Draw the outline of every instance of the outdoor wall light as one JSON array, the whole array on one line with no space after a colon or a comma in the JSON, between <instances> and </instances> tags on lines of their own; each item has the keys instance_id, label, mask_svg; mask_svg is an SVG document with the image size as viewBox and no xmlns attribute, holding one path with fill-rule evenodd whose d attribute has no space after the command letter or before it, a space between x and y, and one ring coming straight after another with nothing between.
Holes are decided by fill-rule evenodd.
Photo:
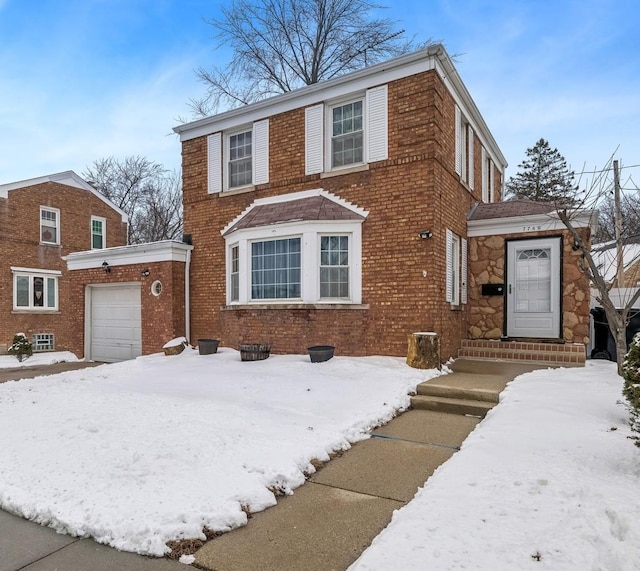
<instances>
[{"instance_id":1,"label":"outdoor wall light","mask_svg":"<svg viewBox=\"0 0 640 571\"><path fill-rule=\"evenodd\" d=\"M432 233L430 230L423 230L418 233L420 239L426 239L431 238L433 234Z\"/></svg>"},{"instance_id":2,"label":"outdoor wall light","mask_svg":"<svg viewBox=\"0 0 640 571\"><path fill-rule=\"evenodd\" d=\"M150 272L148 268L144 268L146 269L141 270L141 275L144 277L146 277L150 275Z\"/></svg>"},{"instance_id":3,"label":"outdoor wall light","mask_svg":"<svg viewBox=\"0 0 640 571\"><path fill-rule=\"evenodd\" d=\"M111 273L111 269L109 265L105 260L102 264L102 268L105 273Z\"/></svg>"}]
</instances>

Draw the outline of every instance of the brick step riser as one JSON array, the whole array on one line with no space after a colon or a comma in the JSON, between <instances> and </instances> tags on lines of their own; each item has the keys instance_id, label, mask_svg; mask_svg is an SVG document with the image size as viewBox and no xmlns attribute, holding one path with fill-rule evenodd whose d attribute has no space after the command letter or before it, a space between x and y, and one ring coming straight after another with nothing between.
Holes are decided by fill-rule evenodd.
<instances>
[{"instance_id":1,"label":"brick step riser","mask_svg":"<svg viewBox=\"0 0 640 571\"><path fill-rule=\"evenodd\" d=\"M546 353L542 354L530 353L509 353L502 351L490 351L484 350L480 351L476 351L461 349L459 352L459 358L475 360L500 360L524 363L559 364L571 365L584 364L584 359L576 358L575 354L571 355L566 355Z\"/></svg>"}]
</instances>

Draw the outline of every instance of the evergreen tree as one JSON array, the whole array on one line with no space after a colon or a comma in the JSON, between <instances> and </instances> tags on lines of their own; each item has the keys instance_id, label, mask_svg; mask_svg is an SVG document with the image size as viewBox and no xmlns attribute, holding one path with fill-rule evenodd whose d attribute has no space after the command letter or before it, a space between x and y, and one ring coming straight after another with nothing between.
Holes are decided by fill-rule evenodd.
<instances>
[{"instance_id":1,"label":"evergreen tree","mask_svg":"<svg viewBox=\"0 0 640 571\"><path fill-rule=\"evenodd\" d=\"M516 198L525 198L536 201L547 202L554 202L566 205L571 205L575 203L577 187L574 181L575 173L569 170L565 159L556 149L552 149L546 139L540 139L533 148L528 148L526 152L527 158L518 166L519 172L506 183L507 194Z\"/></svg>"}]
</instances>

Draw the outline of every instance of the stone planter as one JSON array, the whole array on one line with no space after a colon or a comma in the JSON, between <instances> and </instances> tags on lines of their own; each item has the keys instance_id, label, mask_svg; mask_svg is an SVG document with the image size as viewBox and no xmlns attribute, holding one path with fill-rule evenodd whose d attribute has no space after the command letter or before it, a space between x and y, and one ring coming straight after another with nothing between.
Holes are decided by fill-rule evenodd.
<instances>
[{"instance_id":1,"label":"stone planter","mask_svg":"<svg viewBox=\"0 0 640 571\"><path fill-rule=\"evenodd\" d=\"M270 355L270 344L240 344L239 347L240 352L242 361L256 361L263 360L267 359Z\"/></svg>"},{"instance_id":2,"label":"stone planter","mask_svg":"<svg viewBox=\"0 0 640 571\"><path fill-rule=\"evenodd\" d=\"M309 346L307 350L309 354L311 362L314 363L324 362L330 360L334 355L335 347L327 345Z\"/></svg>"},{"instance_id":3,"label":"stone planter","mask_svg":"<svg viewBox=\"0 0 640 571\"><path fill-rule=\"evenodd\" d=\"M215 339L198 339L198 349L200 355L207 355L216 353L219 345L219 340Z\"/></svg>"}]
</instances>

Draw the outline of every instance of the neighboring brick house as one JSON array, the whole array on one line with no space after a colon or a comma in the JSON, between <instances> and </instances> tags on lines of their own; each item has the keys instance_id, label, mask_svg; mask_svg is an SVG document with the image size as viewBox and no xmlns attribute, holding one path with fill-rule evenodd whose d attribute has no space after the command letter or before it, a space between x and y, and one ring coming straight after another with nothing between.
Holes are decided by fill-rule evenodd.
<instances>
[{"instance_id":1,"label":"neighboring brick house","mask_svg":"<svg viewBox=\"0 0 640 571\"><path fill-rule=\"evenodd\" d=\"M0 185L0 272L3 282L3 293L0 297L0 352L5 351L16 333L23 332L33 342L35 350L67 349L72 348L73 326L70 317L74 307L74 297L70 289L68 272L63 256L75 251L125 245L127 238L127 216L74 172L69 171L61 173Z\"/></svg>"},{"instance_id":2,"label":"neighboring brick house","mask_svg":"<svg viewBox=\"0 0 640 571\"><path fill-rule=\"evenodd\" d=\"M489 338L486 320L479 324L469 307L480 295L467 285L469 247L478 252L476 241L469 244L468 215L477 203L500 202L506 161L444 48L435 46L344 76L175 128L182 141L184 227L194 246L191 267L191 338L216 337L231 347L243 342L269 342L274 352L301 353L311 344L333 344L339 354L405 355L408 333L433 330L440 335L443 360L456 355L464 339L480 328L478 337ZM519 329L517 337L536 337L584 343L582 327L564 330L562 313L544 335L526 335L526 327ZM564 291L557 240L548 250L553 259L553 292ZM520 216L520 233L532 239L548 235L534 214L535 226ZM480 288L483 265L490 265L493 253L486 260L476 260L471 272L471 287ZM566 233L554 226L552 234L560 238ZM504 307L509 297L499 298ZM579 307L578 323L584 318Z\"/></svg>"}]
</instances>

